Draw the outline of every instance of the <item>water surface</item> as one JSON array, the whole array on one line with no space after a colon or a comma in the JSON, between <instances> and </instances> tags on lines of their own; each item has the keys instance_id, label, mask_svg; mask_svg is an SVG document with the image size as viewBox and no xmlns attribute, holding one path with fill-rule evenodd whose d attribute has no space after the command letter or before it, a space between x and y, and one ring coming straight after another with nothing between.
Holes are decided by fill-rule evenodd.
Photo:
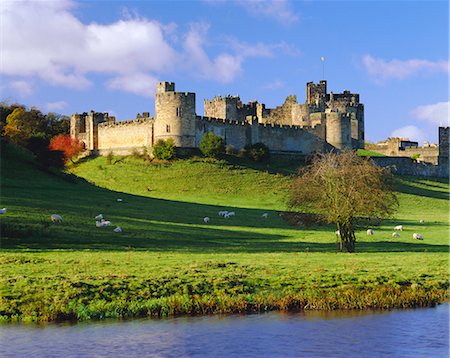
<instances>
[{"instance_id":1,"label":"water surface","mask_svg":"<svg viewBox=\"0 0 450 358\"><path fill-rule=\"evenodd\" d=\"M159 320L142 319L129 321L90 322L75 324L8 324L0 326L1 357L112 357L119 356L136 357L299 357L449 357L449 304L444 304L435 308L387 311L353 311L290 313L275 312L257 315L242 315L187 317Z\"/></svg>"}]
</instances>

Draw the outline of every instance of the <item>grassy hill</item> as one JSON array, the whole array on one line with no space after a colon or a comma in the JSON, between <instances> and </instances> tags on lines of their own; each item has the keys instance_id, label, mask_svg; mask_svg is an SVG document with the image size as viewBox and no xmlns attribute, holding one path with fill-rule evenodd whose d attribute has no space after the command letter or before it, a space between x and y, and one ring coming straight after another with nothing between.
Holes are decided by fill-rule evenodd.
<instances>
[{"instance_id":1,"label":"grassy hill","mask_svg":"<svg viewBox=\"0 0 450 358\"><path fill-rule=\"evenodd\" d=\"M39 169L25 153L2 146L1 196L0 207L8 207L8 212L0 217L2 231L0 261L3 273L1 281L0 316L5 320L35 320L80 319L215 312L235 312L281 309L387 308L429 305L447 299L448 284L448 184L445 180L409 178L398 178L400 209L395 218L375 228L375 236L367 237L364 229L357 234L357 254L336 254L336 240L333 226L293 227L284 222L277 213L285 209L285 189L289 181L288 174L295 170L295 163L276 163L263 167L243 161L229 162L198 159L181 160L169 165L151 165L139 159L117 157L109 164L105 157L86 160L70 169L79 177L46 172ZM94 217L101 213L115 225L96 229ZM392 226L402 223L406 229L398 240L391 238ZM236 217L225 219L216 214L221 210L235 210ZM52 224L49 217L53 212L63 216L63 224ZM420 232L426 237L423 242L412 240L412 232ZM124 229L122 233L112 232L116 224ZM266 211L270 215L266 221L260 217ZM208 225L203 222L204 216L212 218Z\"/></svg>"}]
</instances>

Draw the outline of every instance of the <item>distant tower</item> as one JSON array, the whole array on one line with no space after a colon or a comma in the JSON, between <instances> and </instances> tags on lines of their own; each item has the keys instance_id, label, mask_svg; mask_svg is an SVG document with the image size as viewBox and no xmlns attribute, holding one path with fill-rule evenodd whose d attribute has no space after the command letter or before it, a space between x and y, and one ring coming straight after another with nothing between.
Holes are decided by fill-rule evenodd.
<instances>
[{"instance_id":1,"label":"distant tower","mask_svg":"<svg viewBox=\"0 0 450 358\"><path fill-rule=\"evenodd\" d=\"M449 177L449 133L450 127L439 127L439 151L438 162L439 176L444 177Z\"/></svg>"},{"instance_id":2,"label":"distant tower","mask_svg":"<svg viewBox=\"0 0 450 358\"><path fill-rule=\"evenodd\" d=\"M196 121L195 100L195 93L175 92L175 84L172 82L159 82L156 88L155 111L154 137L155 142L160 139L165 140L171 137L174 141L176 147L195 147L195 125Z\"/></svg>"},{"instance_id":3,"label":"distant tower","mask_svg":"<svg viewBox=\"0 0 450 358\"><path fill-rule=\"evenodd\" d=\"M327 99L327 80L321 80L318 85L311 82L306 83L306 103L309 105L315 105L319 108L324 108L325 103Z\"/></svg>"}]
</instances>

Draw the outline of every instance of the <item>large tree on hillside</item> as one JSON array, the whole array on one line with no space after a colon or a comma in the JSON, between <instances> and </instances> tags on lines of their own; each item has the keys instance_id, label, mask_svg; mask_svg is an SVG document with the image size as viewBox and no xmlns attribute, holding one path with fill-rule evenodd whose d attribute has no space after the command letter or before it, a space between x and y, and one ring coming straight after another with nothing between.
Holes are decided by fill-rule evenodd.
<instances>
[{"instance_id":1,"label":"large tree on hillside","mask_svg":"<svg viewBox=\"0 0 450 358\"><path fill-rule=\"evenodd\" d=\"M290 188L288 204L290 208L297 208L320 211L328 222L335 223L340 234L340 242L339 251L342 251L343 244L348 252L354 252L356 240L355 233L356 218L361 217L373 217L382 218L389 217L395 210L398 204L396 196L393 191L391 174L384 169L377 166L369 160L358 157L355 152L348 151L341 154L329 153L316 156L311 165L300 170L298 176L294 179Z\"/></svg>"}]
</instances>

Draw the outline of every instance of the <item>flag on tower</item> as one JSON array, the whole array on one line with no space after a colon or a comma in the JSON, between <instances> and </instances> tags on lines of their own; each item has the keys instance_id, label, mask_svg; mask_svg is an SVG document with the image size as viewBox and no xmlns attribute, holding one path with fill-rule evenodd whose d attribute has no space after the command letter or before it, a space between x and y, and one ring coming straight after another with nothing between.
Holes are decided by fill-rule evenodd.
<instances>
[{"instance_id":1,"label":"flag on tower","mask_svg":"<svg viewBox=\"0 0 450 358\"><path fill-rule=\"evenodd\" d=\"M322 55L321 60L323 63L325 59Z\"/></svg>"}]
</instances>

